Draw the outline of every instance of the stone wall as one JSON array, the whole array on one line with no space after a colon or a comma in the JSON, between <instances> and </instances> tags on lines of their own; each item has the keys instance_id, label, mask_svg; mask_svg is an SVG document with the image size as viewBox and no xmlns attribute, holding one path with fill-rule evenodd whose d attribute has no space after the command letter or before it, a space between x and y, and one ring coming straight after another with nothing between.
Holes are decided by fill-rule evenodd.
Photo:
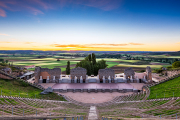
<instances>
[{"instance_id":1,"label":"stone wall","mask_svg":"<svg viewBox=\"0 0 180 120\"><path fill-rule=\"evenodd\" d=\"M147 66L146 69L146 79L148 80L152 80L152 74L151 67Z\"/></svg>"},{"instance_id":2,"label":"stone wall","mask_svg":"<svg viewBox=\"0 0 180 120\"><path fill-rule=\"evenodd\" d=\"M110 75L111 79L114 79L115 73L113 69L107 68L105 69L99 69L98 74L99 75L99 79L100 79L104 78L102 77L105 76L105 80L106 78L107 80Z\"/></svg>"},{"instance_id":3,"label":"stone wall","mask_svg":"<svg viewBox=\"0 0 180 120\"><path fill-rule=\"evenodd\" d=\"M0 78L5 79L14 79L1 73L0 74Z\"/></svg>"},{"instance_id":4,"label":"stone wall","mask_svg":"<svg viewBox=\"0 0 180 120\"><path fill-rule=\"evenodd\" d=\"M175 75L180 74L180 70L173 70L171 71L163 71L163 75L164 74L169 77L171 77Z\"/></svg>"},{"instance_id":5,"label":"stone wall","mask_svg":"<svg viewBox=\"0 0 180 120\"><path fill-rule=\"evenodd\" d=\"M124 74L126 77L126 79L130 79L132 75L132 79L135 79L134 74L135 76L135 73L133 69L131 68L133 67L130 67L124 70Z\"/></svg>"},{"instance_id":6,"label":"stone wall","mask_svg":"<svg viewBox=\"0 0 180 120\"><path fill-rule=\"evenodd\" d=\"M86 75L87 71L85 68L78 67L70 70L71 79L74 79L76 75L77 79L80 79L81 75L83 79L86 79Z\"/></svg>"},{"instance_id":7,"label":"stone wall","mask_svg":"<svg viewBox=\"0 0 180 120\"><path fill-rule=\"evenodd\" d=\"M35 82L38 83L38 81L40 78L40 76L43 76L43 79L47 79L47 75L49 75L49 83L52 83L53 82L53 78L55 75L55 80L58 81L60 77L61 73L61 69L60 68L56 68L50 69L46 68L36 67L35 70ZM48 74L45 74L46 73Z\"/></svg>"},{"instance_id":8,"label":"stone wall","mask_svg":"<svg viewBox=\"0 0 180 120\"><path fill-rule=\"evenodd\" d=\"M36 67L35 70L35 83L39 83L39 81L41 69L40 67Z\"/></svg>"}]
</instances>

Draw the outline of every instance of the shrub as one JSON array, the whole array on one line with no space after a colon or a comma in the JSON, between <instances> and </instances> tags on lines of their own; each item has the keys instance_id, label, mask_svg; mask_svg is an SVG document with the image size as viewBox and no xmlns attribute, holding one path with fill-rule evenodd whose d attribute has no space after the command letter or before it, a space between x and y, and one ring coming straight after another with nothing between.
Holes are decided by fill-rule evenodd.
<instances>
[{"instance_id":1,"label":"shrub","mask_svg":"<svg viewBox=\"0 0 180 120\"><path fill-rule=\"evenodd\" d=\"M161 69L155 69L154 68L153 73L162 73L163 70Z\"/></svg>"},{"instance_id":2,"label":"shrub","mask_svg":"<svg viewBox=\"0 0 180 120\"><path fill-rule=\"evenodd\" d=\"M172 66L173 68L177 68L180 67L180 61L177 61L173 63Z\"/></svg>"},{"instance_id":3,"label":"shrub","mask_svg":"<svg viewBox=\"0 0 180 120\"><path fill-rule=\"evenodd\" d=\"M20 85L24 87L27 87L29 84L23 81L20 81Z\"/></svg>"}]
</instances>

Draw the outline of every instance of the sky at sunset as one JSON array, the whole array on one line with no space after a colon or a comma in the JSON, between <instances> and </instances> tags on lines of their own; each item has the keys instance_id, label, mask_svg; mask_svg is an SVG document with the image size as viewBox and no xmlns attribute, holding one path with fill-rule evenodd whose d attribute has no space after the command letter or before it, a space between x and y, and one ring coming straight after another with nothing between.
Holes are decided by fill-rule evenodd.
<instances>
[{"instance_id":1,"label":"sky at sunset","mask_svg":"<svg viewBox=\"0 0 180 120\"><path fill-rule=\"evenodd\" d=\"M105 51L180 51L180 0L0 0L0 50L82 50L86 51L90 50Z\"/></svg>"}]
</instances>

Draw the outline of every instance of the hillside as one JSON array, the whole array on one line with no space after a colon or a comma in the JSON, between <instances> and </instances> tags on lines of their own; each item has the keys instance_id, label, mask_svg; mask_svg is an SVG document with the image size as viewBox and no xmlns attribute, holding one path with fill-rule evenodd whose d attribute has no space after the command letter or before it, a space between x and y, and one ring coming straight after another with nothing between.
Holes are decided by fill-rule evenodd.
<instances>
[{"instance_id":1,"label":"hillside","mask_svg":"<svg viewBox=\"0 0 180 120\"><path fill-rule=\"evenodd\" d=\"M180 91L179 93L180 87L180 77L176 77L178 78L175 78L172 80L159 84L155 86L150 87L150 95L148 99L164 98L164 97L166 98L173 97L173 93L174 93L174 97L180 97ZM156 96L157 94L157 98Z\"/></svg>"},{"instance_id":2,"label":"hillside","mask_svg":"<svg viewBox=\"0 0 180 120\"><path fill-rule=\"evenodd\" d=\"M62 97L57 95L58 94L52 93L51 93L47 95L41 95L39 94L43 91L39 89L31 86L24 82L16 80L10 80L0 79L0 89L1 95L10 96L19 97L32 98L44 99L51 100L59 100L64 101L66 100Z\"/></svg>"}]
</instances>

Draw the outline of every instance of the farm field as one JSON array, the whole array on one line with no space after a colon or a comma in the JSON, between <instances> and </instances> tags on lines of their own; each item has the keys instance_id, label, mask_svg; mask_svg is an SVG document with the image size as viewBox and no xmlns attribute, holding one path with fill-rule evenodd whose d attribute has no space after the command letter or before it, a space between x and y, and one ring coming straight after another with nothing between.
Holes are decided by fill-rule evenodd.
<instances>
[{"instance_id":1,"label":"farm field","mask_svg":"<svg viewBox=\"0 0 180 120\"><path fill-rule=\"evenodd\" d=\"M75 67L77 63L84 59L84 57L79 57L61 56L56 56L44 58L37 58L37 56L27 57L15 57L12 56L8 57L1 57L2 59L7 60L12 64L13 62L13 65L24 66L29 66L31 65L40 66L43 68L47 68L51 69L55 67L60 67L64 75L65 73L67 63L67 61L70 61L70 65L71 69ZM125 69L128 67L133 67L134 70L137 71L145 70L146 67L149 66L153 69L170 66L171 65L167 63L153 62L149 62L138 60L129 60L113 58L98 58L95 60L99 61L102 59L104 59L108 65L107 68L111 68L115 70L115 73L120 73L124 72L124 68ZM27 69L30 70L35 70L35 68L30 68L32 69ZM61 61L57 61L58 58Z\"/></svg>"},{"instance_id":2,"label":"farm field","mask_svg":"<svg viewBox=\"0 0 180 120\"><path fill-rule=\"evenodd\" d=\"M150 66L152 68L158 68L170 66L171 65L148 65L150 64L144 65L135 65L121 64L116 65L119 67L127 67L140 68L147 68L145 67Z\"/></svg>"},{"instance_id":3,"label":"farm field","mask_svg":"<svg viewBox=\"0 0 180 120\"><path fill-rule=\"evenodd\" d=\"M173 93L174 93L174 97L180 97L180 91L179 93L180 87L180 77L176 78L172 80L162 83L152 87L150 87L150 95L148 99L164 98L164 97L166 98L173 97Z\"/></svg>"},{"instance_id":4,"label":"farm field","mask_svg":"<svg viewBox=\"0 0 180 120\"><path fill-rule=\"evenodd\" d=\"M43 58L27 57L3 57L4 58L2 59L9 60L10 63L13 63L13 65L26 66L34 65L37 66L41 66L43 68L47 68L51 69L55 67L60 67L63 73L63 70L64 72L67 64L68 59L69 60L71 65L71 68L74 68L77 62L79 62L79 61L83 59L81 58L69 58L71 57L65 58L65 57L61 59L59 60L61 61L57 61L57 58L51 57L47 58ZM29 69L29 70L33 70L36 68L31 68L33 69Z\"/></svg>"}]
</instances>

